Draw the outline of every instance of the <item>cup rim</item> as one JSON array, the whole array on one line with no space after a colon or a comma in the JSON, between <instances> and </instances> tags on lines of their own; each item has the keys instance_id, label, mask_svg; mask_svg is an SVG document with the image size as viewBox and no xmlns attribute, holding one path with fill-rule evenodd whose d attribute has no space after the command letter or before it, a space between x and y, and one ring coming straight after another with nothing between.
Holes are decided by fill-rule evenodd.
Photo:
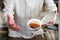
<instances>
[{"instance_id":1,"label":"cup rim","mask_svg":"<svg viewBox=\"0 0 60 40\"><path fill-rule=\"evenodd\" d=\"M33 30L41 28L42 23L41 22L39 19L31 19L28 21L28 25L29 29L33 29ZM36 28L33 28L29 27L29 23L33 22L31 21L37 21L39 23L40 27Z\"/></svg>"}]
</instances>

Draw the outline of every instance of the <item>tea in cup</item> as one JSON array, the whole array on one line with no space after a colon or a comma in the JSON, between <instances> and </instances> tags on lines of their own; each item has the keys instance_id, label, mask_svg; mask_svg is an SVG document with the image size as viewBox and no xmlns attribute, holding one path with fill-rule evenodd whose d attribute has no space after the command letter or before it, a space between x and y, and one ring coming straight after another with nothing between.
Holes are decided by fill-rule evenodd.
<instances>
[{"instance_id":1,"label":"tea in cup","mask_svg":"<svg viewBox=\"0 0 60 40\"><path fill-rule=\"evenodd\" d=\"M42 24L40 20L36 19L32 19L28 21L28 27L30 28L37 29L35 28L40 28Z\"/></svg>"}]
</instances>

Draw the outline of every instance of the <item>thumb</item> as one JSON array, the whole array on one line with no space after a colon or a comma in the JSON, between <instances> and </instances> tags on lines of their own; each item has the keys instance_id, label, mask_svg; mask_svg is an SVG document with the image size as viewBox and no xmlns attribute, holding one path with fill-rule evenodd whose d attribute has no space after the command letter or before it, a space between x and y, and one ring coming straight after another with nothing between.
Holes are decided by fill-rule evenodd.
<instances>
[{"instance_id":1,"label":"thumb","mask_svg":"<svg viewBox=\"0 0 60 40\"><path fill-rule=\"evenodd\" d=\"M19 26L14 26L13 29L17 31L21 30L21 27Z\"/></svg>"},{"instance_id":2,"label":"thumb","mask_svg":"<svg viewBox=\"0 0 60 40\"><path fill-rule=\"evenodd\" d=\"M11 15L7 14L8 21L10 21L10 16Z\"/></svg>"},{"instance_id":3,"label":"thumb","mask_svg":"<svg viewBox=\"0 0 60 40\"><path fill-rule=\"evenodd\" d=\"M11 17L8 13L7 15L8 21L13 22L14 22L14 19L12 18Z\"/></svg>"}]
</instances>

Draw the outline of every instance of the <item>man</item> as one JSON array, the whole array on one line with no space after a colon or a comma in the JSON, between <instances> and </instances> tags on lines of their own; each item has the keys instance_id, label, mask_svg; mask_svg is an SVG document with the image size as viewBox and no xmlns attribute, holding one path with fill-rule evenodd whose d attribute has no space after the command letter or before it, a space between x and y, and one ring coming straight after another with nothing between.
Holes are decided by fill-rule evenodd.
<instances>
[{"instance_id":1,"label":"man","mask_svg":"<svg viewBox=\"0 0 60 40\"><path fill-rule=\"evenodd\" d=\"M53 1L54 0L4 0L4 4L5 6L3 10L4 14L4 20L5 22L9 27L8 26L9 30L9 40L26 40L24 39L29 40L44 40L40 38L40 34L37 33L37 37L33 32L32 34L32 30L31 32L27 27L27 23L29 19L36 18L38 19L40 12L42 9L42 8L44 1L49 11L56 13L57 12L57 8ZM52 24L53 22L54 21L49 21L51 22L48 22L48 24L44 24L48 26ZM16 12L16 13L15 14L15 12ZM14 15L15 15L15 16L14 17ZM15 19L14 20L14 18L15 18ZM53 20L54 20L54 19L53 18ZM40 32L40 31L39 30L39 32ZM35 37L34 38L34 36L35 36Z\"/></svg>"}]
</instances>

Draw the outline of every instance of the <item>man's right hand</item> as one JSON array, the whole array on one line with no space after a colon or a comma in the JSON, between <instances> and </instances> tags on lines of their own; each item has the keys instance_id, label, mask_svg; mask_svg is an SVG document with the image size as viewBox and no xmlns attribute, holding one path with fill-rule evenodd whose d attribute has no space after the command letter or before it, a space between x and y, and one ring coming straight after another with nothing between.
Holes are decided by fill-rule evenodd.
<instances>
[{"instance_id":1,"label":"man's right hand","mask_svg":"<svg viewBox=\"0 0 60 40\"><path fill-rule=\"evenodd\" d=\"M9 14L7 14L8 24L9 28L11 28L13 30L19 31L21 28L15 24L14 19L13 20Z\"/></svg>"}]
</instances>

